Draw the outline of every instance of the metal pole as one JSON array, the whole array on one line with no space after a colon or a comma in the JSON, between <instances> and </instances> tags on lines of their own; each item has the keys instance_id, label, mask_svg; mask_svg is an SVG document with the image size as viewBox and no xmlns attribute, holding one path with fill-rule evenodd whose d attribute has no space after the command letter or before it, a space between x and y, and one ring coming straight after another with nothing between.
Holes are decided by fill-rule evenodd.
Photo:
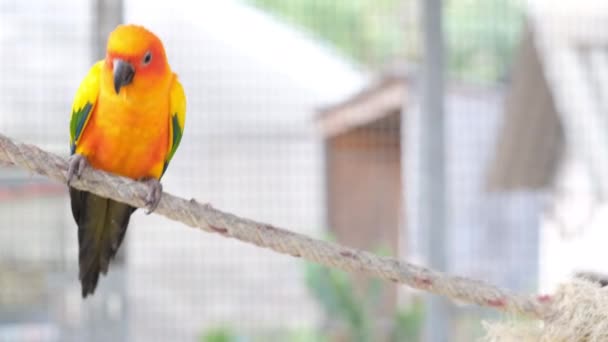
<instances>
[{"instance_id":1,"label":"metal pole","mask_svg":"<svg viewBox=\"0 0 608 342\"><path fill-rule=\"evenodd\" d=\"M92 28L91 32L92 36L91 43L91 51L93 62L104 58L107 38L110 32L119 24L123 23L123 0L93 0L92 3L93 9L92 24Z\"/></svg>"},{"instance_id":2,"label":"metal pole","mask_svg":"<svg viewBox=\"0 0 608 342\"><path fill-rule=\"evenodd\" d=\"M119 24L123 23L123 0L92 0L92 14L91 40L91 64L104 58L106 49L107 39L109 35ZM126 259L126 254L128 242L128 233L115 258L115 262L119 262L123 263Z\"/></svg>"},{"instance_id":3,"label":"metal pole","mask_svg":"<svg viewBox=\"0 0 608 342\"><path fill-rule=\"evenodd\" d=\"M420 183L419 203L421 228L425 230L427 259L429 266L434 269L446 271L446 204L444 135L445 131L444 106L444 44L442 28L442 0L421 0L421 10L423 34L423 59L421 87L421 103L418 120L420 130L418 148L420 166L418 175ZM443 342L448 341L449 321L449 313L447 303L444 299L433 295L428 295L426 309L425 330L425 341L436 342Z\"/></svg>"},{"instance_id":4,"label":"metal pole","mask_svg":"<svg viewBox=\"0 0 608 342\"><path fill-rule=\"evenodd\" d=\"M89 337L84 340L93 341L128 341L129 311L127 299L127 281L126 258L128 246L128 234L117 254L108 276L101 280L101 285L97 288L95 301L91 300L84 303L88 317L84 327ZM92 63L104 58L108 35L115 27L123 22L123 0L91 0L92 14L90 47Z\"/></svg>"}]
</instances>

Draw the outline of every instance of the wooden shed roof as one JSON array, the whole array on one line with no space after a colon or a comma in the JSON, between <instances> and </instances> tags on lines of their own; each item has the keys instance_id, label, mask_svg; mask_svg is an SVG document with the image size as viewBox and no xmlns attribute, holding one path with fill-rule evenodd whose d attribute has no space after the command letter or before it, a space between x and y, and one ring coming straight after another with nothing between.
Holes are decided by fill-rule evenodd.
<instances>
[{"instance_id":1,"label":"wooden shed roof","mask_svg":"<svg viewBox=\"0 0 608 342\"><path fill-rule=\"evenodd\" d=\"M498 138L494 159L489 168L488 175L488 189L493 190L527 188L541 188L547 186L553 179L555 171L563 150L563 134L559 118L556 112L551 92L544 76L541 64L533 40L533 35L528 31L524 36L516 62L509 93L505 101L505 120Z\"/></svg>"},{"instance_id":2,"label":"wooden shed roof","mask_svg":"<svg viewBox=\"0 0 608 342\"><path fill-rule=\"evenodd\" d=\"M497 143L495 157L488 170L487 183L490 190L511 190L519 188L543 188L552 184L561 159L566 149L583 159L596 179L602 183L603 192L608 193L608 101L605 94L608 94L608 4L600 4L596 1L582 0L575 3L571 1L555 2L543 1L531 7L529 13L528 28L524 34L514 67L513 80L505 105L505 120Z\"/></svg>"},{"instance_id":3,"label":"wooden shed roof","mask_svg":"<svg viewBox=\"0 0 608 342\"><path fill-rule=\"evenodd\" d=\"M407 95L407 78L399 74L390 74L382 77L376 82L367 88L345 101L335 105L321 109L316 119L316 123L324 137L329 138L344 133L353 129L368 125L391 114L403 107L406 101Z\"/></svg>"}]
</instances>

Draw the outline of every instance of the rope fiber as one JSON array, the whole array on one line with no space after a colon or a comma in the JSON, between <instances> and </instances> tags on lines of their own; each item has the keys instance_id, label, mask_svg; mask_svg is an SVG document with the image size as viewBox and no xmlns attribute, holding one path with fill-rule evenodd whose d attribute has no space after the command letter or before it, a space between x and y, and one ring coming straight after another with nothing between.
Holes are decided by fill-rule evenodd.
<instances>
[{"instance_id":1,"label":"rope fiber","mask_svg":"<svg viewBox=\"0 0 608 342\"><path fill-rule=\"evenodd\" d=\"M541 319L547 316L547 306L551 299L547 296L534 296L518 294L475 280L449 275L392 258L379 256L372 253L343 246L331 242L314 239L307 236L224 212L192 199L188 200L164 192L155 213L195 228L232 238L280 253L298 257L330 267L349 272L359 272L467 303L488 307L507 312L521 314ZM16 166L65 184L68 164L66 159L32 145L17 143L0 133L0 164ZM80 179L74 180L70 186L140 208L145 207L146 185L136 181L97 170L87 168Z\"/></svg>"}]
</instances>

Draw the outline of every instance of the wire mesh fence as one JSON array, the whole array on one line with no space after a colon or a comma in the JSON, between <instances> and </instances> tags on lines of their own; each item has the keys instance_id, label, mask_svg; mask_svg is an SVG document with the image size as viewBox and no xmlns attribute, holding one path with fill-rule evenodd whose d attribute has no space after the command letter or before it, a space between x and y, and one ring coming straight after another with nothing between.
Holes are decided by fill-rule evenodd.
<instances>
[{"instance_id":1,"label":"wire mesh fence","mask_svg":"<svg viewBox=\"0 0 608 342\"><path fill-rule=\"evenodd\" d=\"M423 206L424 178L420 116L423 50L421 2L412 0L360 1L293 0L187 1L86 0L32 1L0 0L0 132L66 156L69 152L69 114L75 90L95 59L101 57L105 38L116 22L141 23L163 39L171 66L185 87L188 107L184 138L162 181L166 190L186 198L192 197L243 216L370 251L425 263L434 248L446 252L445 271L484 280L517 291L548 290L574 269L600 270L602 210L601 176L603 167L601 138L604 134L606 69L605 36L582 24L581 17L600 28L608 25L608 9L587 0L576 12L566 4L548 8L544 1L482 0L445 2L441 14L445 44L444 161L443 214ZM213 235L201 233L138 210L133 216L124 245L92 298L80 297L77 232L66 187L5 167L0 170L0 341L427 341L424 322L426 310L420 293L375 280L331 270ZM484 333L480 320L498 317L494 312L449 303L446 330L451 341L470 341ZM423 215L445 215L445 237L430 236ZM560 234L576 225L576 234ZM445 240L445 245L427 243Z\"/></svg>"}]
</instances>

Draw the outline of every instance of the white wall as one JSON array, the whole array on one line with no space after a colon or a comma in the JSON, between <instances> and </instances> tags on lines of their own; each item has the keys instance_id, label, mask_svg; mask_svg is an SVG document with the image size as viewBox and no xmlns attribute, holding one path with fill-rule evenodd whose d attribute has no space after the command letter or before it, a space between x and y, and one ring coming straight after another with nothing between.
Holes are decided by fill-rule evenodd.
<instances>
[{"instance_id":1,"label":"white wall","mask_svg":"<svg viewBox=\"0 0 608 342\"><path fill-rule=\"evenodd\" d=\"M541 255L540 280L541 290L549 292L561 283L568 281L574 273L581 271L593 271L608 274L608 266L605 262L608 258L608 250L605 245L608 240L608 206L598 202L594 192L597 188L590 180L588 171L583 163L572 156L568 156L560 172L555 189L547 200L547 204L541 229Z\"/></svg>"}]
</instances>

